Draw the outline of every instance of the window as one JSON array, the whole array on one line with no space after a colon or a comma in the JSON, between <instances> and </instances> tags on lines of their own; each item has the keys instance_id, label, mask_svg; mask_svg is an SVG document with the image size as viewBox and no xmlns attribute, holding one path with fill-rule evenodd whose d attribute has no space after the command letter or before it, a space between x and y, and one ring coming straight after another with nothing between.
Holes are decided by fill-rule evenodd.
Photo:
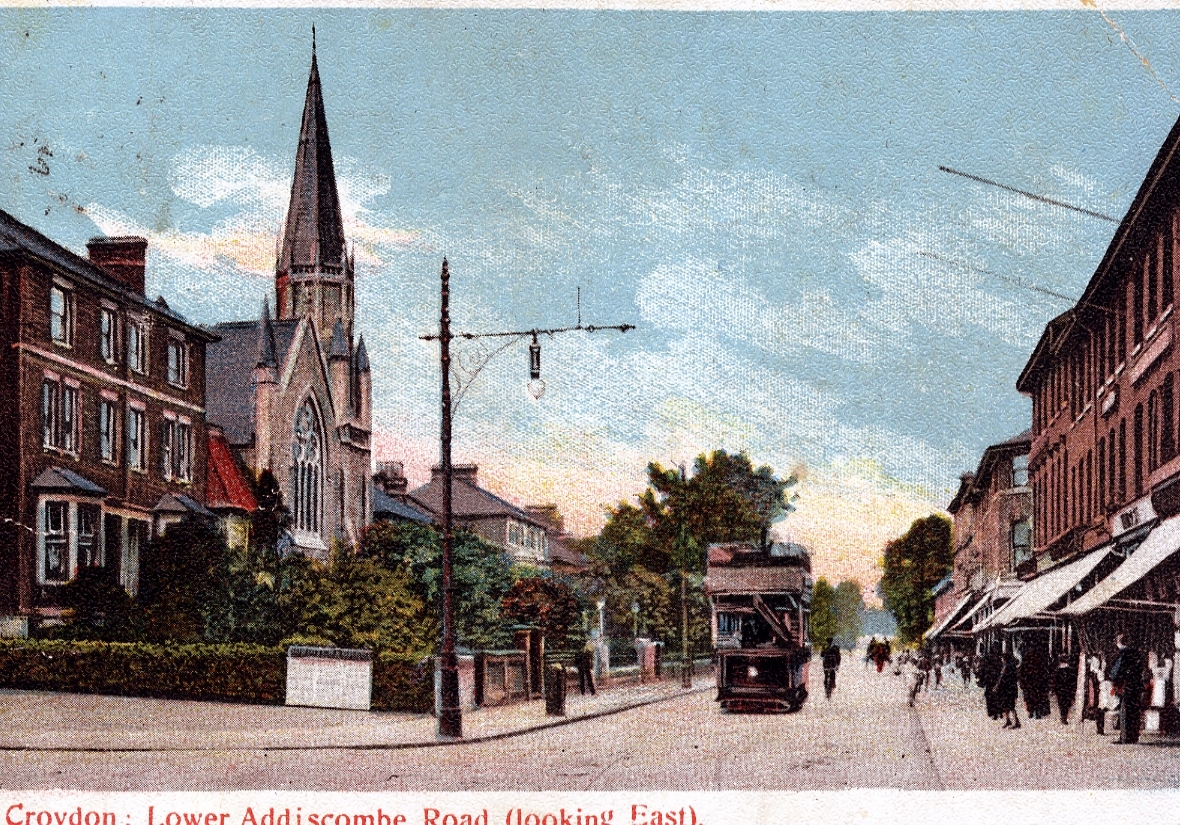
<instances>
[{"instance_id":1,"label":"window","mask_svg":"<svg viewBox=\"0 0 1180 825\"><path fill-rule=\"evenodd\" d=\"M1031 531L1031 524L1028 518L1011 524L1011 541L1014 567L1018 566L1032 558Z\"/></svg>"},{"instance_id":2,"label":"window","mask_svg":"<svg viewBox=\"0 0 1180 825\"><path fill-rule=\"evenodd\" d=\"M71 291L57 285L53 285L50 291L50 317L51 337L54 342L68 346L72 344L73 324L73 295Z\"/></svg>"},{"instance_id":3,"label":"window","mask_svg":"<svg viewBox=\"0 0 1180 825\"><path fill-rule=\"evenodd\" d=\"M117 408L114 402L104 398L99 401L99 432L100 454L101 459L108 462L117 462Z\"/></svg>"},{"instance_id":4,"label":"window","mask_svg":"<svg viewBox=\"0 0 1180 825\"><path fill-rule=\"evenodd\" d=\"M129 408L127 415L127 425L126 438L128 467L142 472L146 469L145 414L142 409Z\"/></svg>"},{"instance_id":5,"label":"window","mask_svg":"<svg viewBox=\"0 0 1180 825\"><path fill-rule=\"evenodd\" d=\"M1027 454L1015 456L1012 461L1012 487L1023 487L1028 485L1029 475L1028 476L1029 458Z\"/></svg>"},{"instance_id":6,"label":"window","mask_svg":"<svg viewBox=\"0 0 1180 825\"><path fill-rule=\"evenodd\" d=\"M140 321L128 321L127 326L127 363L129 368L138 373L146 373L146 340L144 326Z\"/></svg>"},{"instance_id":7,"label":"window","mask_svg":"<svg viewBox=\"0 0 1180 825\"><path fill-rule=\"evenodd\" d=\"M168 362L168 380L171 384L182 387L187 386L187 349L182 339L169 338L167 350Z\"/></svg>"},{"instance_id":8,"label":"window","mask_svg":"<svg viewBox=\"0 0 1180 825\"><path fill-rule=\"evenodd\" d=\"M108 363L115 363L117 355L116 347L117 335L117 319L115 311L104 306L100 311L100 354L103 360Z\"/></svg>"},{"instance_id":9,"label":"window","mask_svg":"<svg viewBox=\"0 0 1180 825\"><path fill-rule=\"evenodd\" d=\"M101 544L99 540L98 528L100 521L100 511L97 506L80 504L77 508L78 525L77 536L78 567L101 567L103 563Z\"/></svg>"},{"instance_id":10,"label":"window","mask_svg":"<svg viewBox=\"0 0 1180 825\"><path fill-rule=\"evenodd\" d=\"M296 415L292 449L293 453L292 482L293 521L297 530L307 532L318 533L320 529L320 513L322 498L322 438L318 418L310 400L307 400Z\"/></svg>"},{"instance_id":11,"label":"window","mask_svg":"<svg viewBox=\"0 0 1180 825\"><path fill-rule=\"evenodd\" d=\"M67 502L49 501L44 504L43 536L44 540L44 580L48 582L66 582L69 578L69 546L68 523L68 506Z\"/></svg>"},{"instance_id":12,"label":"window","mask_svg":"<svg viewBox=\"0 0 1180 825\"><path fill-rule=\"evenodd\" d=\"M79 442L79 392L76 387L64 386L55 378L45 378L42 387L42 423L43 447L77 455Z\"/></svg>"},{"instance_id":13,"label":"window","mask_svg":"<svg viewBox=\"0 0 1180 825\"><path fill-rule=\"evenodd\" d=\"M161 462L161 473L164 479L168 480L173 477L173 452L172 448L175 429L175 421L164 418L161 422L160 454Z\"/></svg>"},{"instance_id":14,"label":"window","mask_svg":"<svg viewBox=\"0 0 1180 825\"><path fill-rule=\"evenodd\" d=\"M176 424L175 431L175 438L173 447L174 459L174 477L183 481L191 481L192 473L192 429L190 424L182 421Z\"/></svg>"}]
</instances>

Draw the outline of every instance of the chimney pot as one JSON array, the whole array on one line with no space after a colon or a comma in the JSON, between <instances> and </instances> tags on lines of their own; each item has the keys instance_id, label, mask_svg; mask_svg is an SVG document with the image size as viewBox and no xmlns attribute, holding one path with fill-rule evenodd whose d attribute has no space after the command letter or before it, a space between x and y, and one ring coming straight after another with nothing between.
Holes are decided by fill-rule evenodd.
<instances>
[{"instance_id":1,"label":"chimney pot","mask_svg":"<svg viewBox=\"0 0 1180 825\"><path fill-rule=\"evenodd\" d=\"M143 295L145 290L145 278L147 239L135 236L109 238L93 237L87 244L88 257L93 264L101 269L110 277L139 295Z\"/></svg>"}]
</instances>

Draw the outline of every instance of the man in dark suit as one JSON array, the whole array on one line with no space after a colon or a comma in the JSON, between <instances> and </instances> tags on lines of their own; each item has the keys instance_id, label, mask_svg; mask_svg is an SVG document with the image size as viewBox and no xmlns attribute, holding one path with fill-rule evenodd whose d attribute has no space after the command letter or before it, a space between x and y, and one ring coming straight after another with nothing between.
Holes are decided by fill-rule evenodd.
<instances>
[{"instance_id":1,"label":"man in dark suit","mask_svg":"<svg viewBox=\"0 0 1180 825\"><path fill-rule=\"evenodd\" d=\"M1127 644L1123 633L1116 635L1116 645L1118 652L1108 672L1108 676L1116 693L1120 695L1119 717L1120 727L1118 743L1136 743L1139 737L1142 697L1144 686L1145 659L1142 653L1135 647Z\"/></svg>"}]
</instances>

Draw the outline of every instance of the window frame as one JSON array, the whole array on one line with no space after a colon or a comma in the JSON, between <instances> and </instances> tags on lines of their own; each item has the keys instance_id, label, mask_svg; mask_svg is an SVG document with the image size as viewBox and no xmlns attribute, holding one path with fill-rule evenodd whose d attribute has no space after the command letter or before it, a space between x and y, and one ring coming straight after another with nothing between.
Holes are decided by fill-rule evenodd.
<instances>
[{"instance_id":1,"label":"window frame","mask_svg":"<svg viewBox=\"0 0 1180 825\"><path fill-rule=\"evenodd\" d=\"M71 287L61 283L55 282L50 286L49 299L49 309L50 337L54 344L65 347L72 347L74 336L74 292ZM61 299L61 312L55 309L55 299L59 295Z\"/></svg>"},{"instance_id":2,"label":"window frame","mask_svg":"<svg viewBox=\"0 0 1180 825\"><path fill-rule=\"evenodd\" d=\"M128 468L137 472L146 473L147 467L147 437L146 412L144 408L132 405L127 405L125 438ZM133 450L138 451L133 456Z\"/></svg>"},{"instance_id":3,"label":"window frame","mask_svg":"<svg viewBox=\"0 0 1180 825\"><path fill-rule=\"evenodd\" d=\"M175 335L168 336L166 356L167 364L166 374L169 384L179 388L188 388L188 348L186 340L182 337Z\"/></svg>"},{"instance_id":4,"label":"window frame","mask_svg":"<svg viewBox=\"0 0 1180 825\"><path fill-rule=\"evenodd\" d=\"M117 465L119 454L119 428L118 423L120 419L118 402L105 397L99 397L98 425L99 431L99 456L101 461L110 464Z\"/></svg>"},{"instance_id":5,"label":"window frame","mask_svg":"<svg viewBox=\"0 0 1180 825\"><path fill-rule=\"evenodd\" d=\"M131 318L126 322L127 356L127 366L132 372L142 375L148 375L147 340L147 331L145 323L141 320L136 318Z\"/></svg>"},{"instance_id":6,"label":"window frame","mask_svg":"<svg viewBox=\"0 0 1180 825\"><path fill-rule=\"evenodd\" d=\"M99 355L106 364L111 365L118 364L118 313L115 308L103 305L100 309L99 324Z\"/></svg>"},{"instance_id":7,"label":"window frame","mask_svg":"<svg viewBox=\"0 0 1180 825\"><path fill-rule=\"evenodd\" d=\"M40 581L45 584L62 585L71 580L70 544L70 502L55 499L44 501L42 506L40 568ZM51 547L56 548L58 563L55 567L61 573L50 574L50 555ZM52 513L60 514L60 525L55 529L52 522Z\"/></svg>"}]
</instances>

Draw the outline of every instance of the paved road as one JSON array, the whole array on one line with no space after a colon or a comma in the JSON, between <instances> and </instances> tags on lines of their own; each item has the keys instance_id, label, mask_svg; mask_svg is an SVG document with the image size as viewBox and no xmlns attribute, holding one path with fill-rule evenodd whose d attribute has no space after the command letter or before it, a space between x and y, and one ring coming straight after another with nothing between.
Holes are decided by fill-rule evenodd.
<instances>
[{"instance_id":1,"label":"paved road","mask_svg":"<svg viewBox=\"0 0 1180 825\"><path fill-rule=\"evenodd\" d=\"M303 723L310 742L371 744L390 732L391 716L277 708L248 708L198 703L168 703L44 694L0 695L0 743L50 744L53 733L33 730L20 712L20 703L46 703L45 719L64 719L63 730L80 725L85 709L120 707L125 719L96 720L92 730L120 731L153 747L166 744L170 734L197 750L130 752L0 751L0 785L8 789L167 790L274 789L401 791L516 790L795 790L882 787L907 789L1170 788L1180 786L1180 747L1117 746L1094 733L1093 724L1064 726L1054 720L1026 720L1020 731L1005 731L985 716L978 690L954 687L920 696L915 711L907 707L901 678L868 672L855 659L844 666L835 697L830 702L815 693L799 714L772 716L722 714L708 692L688 694L619 714L490 742L400 750L333 749L275 750L266 747ZM235 715L243 721L232 730L222 730ZM257 750L230 750L248 743L257 740ZM141 709L143 726L131 714ZM179 719L194 729L181 732Z\"/></svg>"},{"instance_id":2,"label":"paved road","mask_svg":"<svg viewBox=\"0 0 1180 825\"><path fill-rule=\"evenodd\" d=\"M481 790L773 789L881 787L936 789L942 786L916 717L906 706L895 678L864 673L859 664L849 664L834 700L813 697L799 714L770 716L722 714L708 692L691 694L616 715L488 743L396 751L365 750L122 752L114 753L17 751L0 753L0 782L7 788L81 788L99 790L317 789L322 790ZM267 714L306 713L295 709L256 709ZM45 697L68 706L71 697Z\"/></svg>"}]
</instances>

